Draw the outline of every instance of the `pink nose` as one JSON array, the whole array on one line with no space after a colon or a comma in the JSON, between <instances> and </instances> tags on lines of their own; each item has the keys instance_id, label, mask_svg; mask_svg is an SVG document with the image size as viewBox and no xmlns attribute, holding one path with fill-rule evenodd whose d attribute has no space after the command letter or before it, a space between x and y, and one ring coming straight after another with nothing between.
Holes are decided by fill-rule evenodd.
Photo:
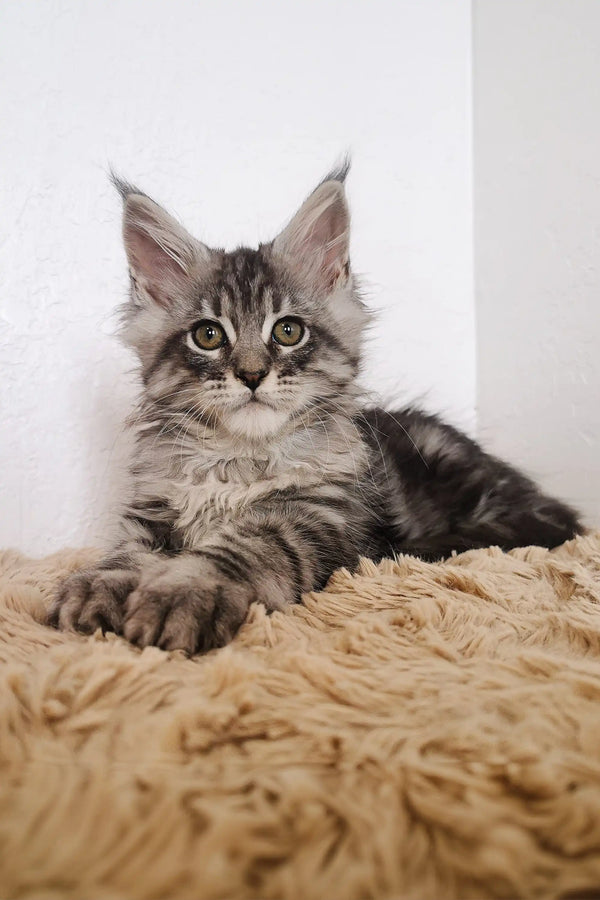
<instances>
[{"instance_id":1,"label":"pink nose","mask_svg":"<svg viewBox=\"0 0 600 900\"><path fill-rule=\"evenodd\" d=\"M267 374L267 370L254 371L240 370L235 373L236 377L249 388L254 391L258 386Z\"/></svg>"}]
</instances>

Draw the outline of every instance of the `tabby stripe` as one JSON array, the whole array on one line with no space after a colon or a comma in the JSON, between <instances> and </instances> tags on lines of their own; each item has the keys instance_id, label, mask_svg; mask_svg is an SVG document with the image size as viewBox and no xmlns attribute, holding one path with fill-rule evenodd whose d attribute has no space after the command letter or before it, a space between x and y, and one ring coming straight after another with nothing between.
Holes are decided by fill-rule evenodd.
<instances>
[{"instance_id":1,"label":"tabby stripe","mask_svg":"<svg viewBox=\"0 0 600 900\"><path fill-rule=\"evenodd\" d=\"M309 515L319 515L321 509L329 509L339 511L347 514L351 513L353 504L348 497L324 497L300 495L296 494L288 498L272 497L273 502L279 501L292 503L294 509L298 504L304 509L308 508ZM309 509L314 506L319 509Z\"/></svg>"},{"instance_id":2,"label":"tabby stripe","mask_svg":"<svg viewBox=\"0 0 600 900\"><path fill-rule=\"evenodd\" d=\"M303 568L300 556L276 526L266 525L263 528L264 532L271 535L272 539L282 552L288 559L294 570L294 584L299 594L305 589L304 585Z\"/></svg>"},{"instance_id":3,"label":"tabby stripe","mask_svg":"<svg viewBox=\"0 0 600 900\"><path fill-rule=\"evenodd\" d=\"M308 542L316 552L318 562L319 574L327 573L328 576L336 567L351 563L350 554L351 542L345 540L339 529L329 523L310 524L306 522L294 522L295 527Z\"/></svg>"},{"instance_id":4,"label":"tabby stripe","mask_svg":"<svg viewBox=\"0 0 600 900\"><path fill-rule=\"evenodd\" d=\"M349 355L346 349L335 335L329 330L329 329L313 325L312 326L312 333L318 336L321 341L330 349L334 350L341 356L346 357Z\"/></svg>"},{"instance_id":5,"label":"tabby stripe","mask_svg":"<svg viewBox=\"0 0 600 900\"><path fill-rule=\"evenodd\" d=\"M132 513L124 513L124 519L146 530L147 536L138 538L142 543L150 548L163 550L166 552L174 552L182 547L177 539L176 533L169 522L152 520Z\"/></svg>"},{"instance_id":6,"label":"tabby stripe","mask_svg":"<svg viewBox=\"0 0 600 900\"><path fill-rule=\"evenodd\" d=\"M246 569L243 577L248 578L248 568L252 563L252 557L255 563L264 564L265 560L260 551L260 547L256 548L257 537L256 533L252 532L244 534L244 529L240 527L233 532L230 532L221 536L227 541L227 548L220 544L216 549L220 552L227 552L238 557L238 559L243 559L246 565Z\"/></svg>"},{"instance_id":7,"label":"tabby stripe","mask_svg":"<svg viewBox=\"0 0 600 900\"><path fill-rule=\"evenodd\" d=\"M204 550L198 551L198 555L205 557L215 563L222 573L233 580L243 580L247 578L247 566L239 556L239 555L223 547L219 552Z\"/></svg>"},{"instance_id":8,"label":"tabby stripe","mask_svg":"<svg viewBox=\"0 0 600 900\"><path fill-rule=\"evenodd\" d=\"M289 578L299 593L304 588L303 569L301 559L299 555L275 525L265 523L257 524L258 531L247 526L240 526L236 533L236 537L243 536L251 545L249 551L258 561L260 565L273 569L273 560L269 545L265 545L264 535L268 533L281 552L291 565L294 571L294 578ZM255 547L256 542L259 542L260 548Z\"/></svg>"},{"instance_id":9,"label":"tabby stripe","mask_svg":"<svg viewBox=\"0 0 600 900\"><path fill-rule=\"evenodd\" d=\"M142 373L143 382L146 387L152 377L163 364L174 356L178 347L182 342L182 333L178 332L170 337L162 346L148 367Z\"/></svg>"},{"instance_id":10,"label":"tabby stripe","mask_svg":"<svg viewBox=\"0 0 600 900\"><path fill-rule=\"evenodd\" d=\"M104 571L108 571L114 569L129 569L132 565L132 558L130 554L125 552L116 552L120 550L116 547L116 551L110 556L101 560L98 564L97 569Z\"/></svg>"}]
</instances>

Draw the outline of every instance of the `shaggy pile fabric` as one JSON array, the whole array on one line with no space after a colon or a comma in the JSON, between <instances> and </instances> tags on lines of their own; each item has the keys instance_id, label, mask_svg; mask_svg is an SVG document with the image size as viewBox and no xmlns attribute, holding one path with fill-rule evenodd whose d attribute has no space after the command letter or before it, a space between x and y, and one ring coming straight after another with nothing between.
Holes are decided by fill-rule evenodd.
<instances>
[{"instance_id":1,"label":"shaggy pile fabric","mask_svg":"<svg viewBox=\"0 0 600 900\"><path fill-rule=\"evenodd\" d=\"M368 900L444 900L448 898L553 898L600 888L600 535L588 535L550 552L540 549L472 551L437 565L406 557L376 565L364 560L357 574L336 572L325 591L306 596L305 604L271 616L256 606L232 646L192 660L151 647L141 652L114 635L86 637L52 631L42 624L46 604L58 578L96 557L94 551L67 551L33 562L10 550L0 555L0 897L45 900L179 900Z\"/></svg>"}]
</instances>

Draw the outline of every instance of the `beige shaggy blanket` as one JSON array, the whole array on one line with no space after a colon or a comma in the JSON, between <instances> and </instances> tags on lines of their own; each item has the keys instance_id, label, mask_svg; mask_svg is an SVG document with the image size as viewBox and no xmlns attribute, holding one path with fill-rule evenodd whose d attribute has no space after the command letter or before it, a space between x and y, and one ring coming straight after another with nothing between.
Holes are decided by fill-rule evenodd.
<instances>
[{"instance_id":1,"label":"beige shaggy blanket","mask_svg":"<svg viewBox=\"0 0 600 900\"><path fill-rule=\"evenodd\" d=\"M9 550L0 555L0 897L91 900L254 898L260 900L366 900L370 898L552 898L600 887L600 535L582 537L552 552L532 547L505 555L498 550L472 551L437 566L406 557L376 565L364 560L358 573L336 572L325 591L307 596L304 605L270 616L257 606L232 646L192 660L151 647L141 652L113 635L86 637L55 632L41 624L49 594L58 577L95 557L92 551L66 551L32 562Z\"/></svg>"}]
</instances>

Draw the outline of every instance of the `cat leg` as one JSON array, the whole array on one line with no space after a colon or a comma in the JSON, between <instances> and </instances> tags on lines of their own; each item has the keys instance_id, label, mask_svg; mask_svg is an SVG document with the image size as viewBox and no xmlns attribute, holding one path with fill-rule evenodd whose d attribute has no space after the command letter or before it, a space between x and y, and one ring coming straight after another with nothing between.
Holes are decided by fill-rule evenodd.
<instances>
[{"instance_id":1,"label":"cat leg","mask_svg":"<svg viewBox=\"0 0 600 900\"><path fill-rule=\"evenodd\" d=\"M51 602L47 617L47 623L54 628L91 634L98 629L122 633L126 599L138 586L142 571L148 578L151 571L156 571L162 559L168 557L163 551L169 530L163 522L155 522L127 512L121 522L122 539L111 553L95 565L73 573L60 583Z\"/></svg>"},{"instance_id":2,"label":"cat leg","mask_svg":"<svg viewBox=\"0 0 600 900\"><path fill-rule=\"evenodd\" d=\"M61 583L52 601L48 612L47 623L56 628L90 634L100 628L103 632L110 631L121 633L126 598L136 586L139 580L140 568L131 564L120 564L115 560L108 560L99 565L74 573Z\"/></svg>"},{"instance_id":3,"label":"cat leg","mask_svg":"<svg viewBox=\"0 0 600 900\"><path fill-rule=\"evenodd\" d=\"M125 637L139 646L156 645L166 650L182 649L189 654L204 652L229 642L245 619L251 602L261 602L270 612L300 601L303 592L322 586L336 567L356 564L358 556L355 546L348 538L344 518L318 508L304 502L296 504L287 500L284 517L267 505L262 509L255 507L227 525L220 526L193 551L184 551L161 561L161 567L142 572L139 582L126 600L123 627Z\"/></svg>"}]
</instances>

